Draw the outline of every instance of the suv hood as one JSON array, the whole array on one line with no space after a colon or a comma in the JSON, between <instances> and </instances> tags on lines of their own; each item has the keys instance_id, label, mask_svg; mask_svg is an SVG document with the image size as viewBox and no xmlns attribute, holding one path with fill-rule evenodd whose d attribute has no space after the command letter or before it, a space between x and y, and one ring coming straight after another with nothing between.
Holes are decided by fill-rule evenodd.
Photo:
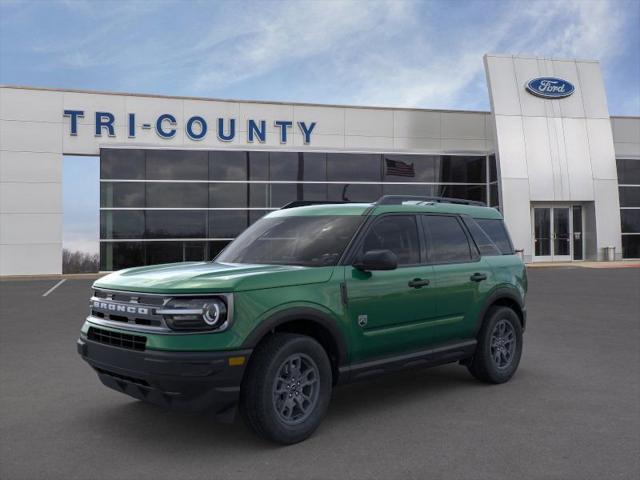
<instances>
[{"instance_id":1,"label":"suv hood","mask_svg":"<svg viewBox=\"0 0 640 480\"><path fill-rule=\"evenodd\" d=\"M208 293L242 291L327 282L330 278L334 267L311 267L276 265L255 265L202 262L189 262L131 268L112 273L95 281L94 287L146 293L178 294Z\"/></svg>"}]
</instances>

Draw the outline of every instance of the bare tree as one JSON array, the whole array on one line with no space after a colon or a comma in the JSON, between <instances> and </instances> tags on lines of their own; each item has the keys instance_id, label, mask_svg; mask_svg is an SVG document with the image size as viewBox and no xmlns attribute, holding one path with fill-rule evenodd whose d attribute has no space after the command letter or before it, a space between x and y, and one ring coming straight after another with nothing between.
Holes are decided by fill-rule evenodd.
<instances>
[{"instance_id":1,"label":"bare tree","mask_svg":"<svg viewBox=\"0 0 640 480\"><path fill-rule=\"evenodd\" d=\"M94 273L99 271L99 255L78 251L73 252L67 249L63 249L63 273Z\"/></svg>"}]
</instances>

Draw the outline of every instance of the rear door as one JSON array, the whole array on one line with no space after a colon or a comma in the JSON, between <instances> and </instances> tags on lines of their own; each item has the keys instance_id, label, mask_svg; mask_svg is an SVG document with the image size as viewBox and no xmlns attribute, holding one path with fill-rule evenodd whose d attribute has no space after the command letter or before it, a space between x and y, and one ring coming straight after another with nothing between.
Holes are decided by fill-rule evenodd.
<instances>
[{"instance_id":1,"label":"rear door","mask_svg":"<svg viewBox=\"0 0 640 480\"><path fill-rule=\"evenodd\" d=\"M432 341L439 343L473 337L475 330L475 314L477 303L482 299L490 281L491 270L488 264L481 258L477 249L458 216L452 215L423 215L421 217L427 243L428 263L434 267L434 281L431 287L436 299L435 323L439 326L431 331Z\"/></svg>"},{"instance_id":2,"label":"rear door","mask_svg":"<svg viewBox=\"0 0 640 480\"><path fill-rule=\"evenodd\" d=\"M348 304L347 308L353 339L353 361L421 348L428 339L428 323L435 314L435 303L430 285L433 277L433 267L426 265L423 240L421 236L421 227L416 216L391 214L379 217L373 221L359 242L355 258L369 250L386 249L393 251L398 258L398 268L394 270L363 272L348 265L345 270Z\"/></svg>"}]
</instances>

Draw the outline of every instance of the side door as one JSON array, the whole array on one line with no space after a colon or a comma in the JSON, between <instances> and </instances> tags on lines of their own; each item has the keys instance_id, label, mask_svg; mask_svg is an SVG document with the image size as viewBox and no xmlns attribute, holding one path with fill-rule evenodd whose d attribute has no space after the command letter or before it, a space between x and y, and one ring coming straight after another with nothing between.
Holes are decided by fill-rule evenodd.
<instances>
[{"instance_id":1,"label":"side door","mask_svg":"<svg viewBox=\"0 0 640 480\"><path fill-rule=\"evenodd\" d=\"M427 252L429 263L434 269L434 281L431 286L433 295L437 298L435 315L438 328L434 328L431 333L433 342L440 343L469 338L474 335L476 323L475 315L477 304L483 299L491 280L492 272L488 263L482 259L475 245L458 215L423 215L421 218L427 242Z\"/></svg>"},{"instance_id":2,"label":"side door","mask_svg":"<svg viewBox=\"0 0 640 480\"><path fill-rule=\"evenodd\" d=\"M435 314L435 306L430 286L434 268L425 264L424 244L417 217L412 214L388 214L375 219L361 235L356 244L355 259L370 250L387 249L395 253L398 259L398 266L395 270L363 272L349 265L345 267L345 280L348 298L347 308L353 342L353 361L407 351L424 345L426 337L426 324Z\"/></svg>"}]
</instances>

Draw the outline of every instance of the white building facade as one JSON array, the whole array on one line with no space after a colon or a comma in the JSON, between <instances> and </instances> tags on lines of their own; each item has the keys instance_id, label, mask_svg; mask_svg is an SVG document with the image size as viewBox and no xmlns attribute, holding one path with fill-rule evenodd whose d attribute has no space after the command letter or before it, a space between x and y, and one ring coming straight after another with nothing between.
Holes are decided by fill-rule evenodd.
<instances>
[{"instance_id":1,"label":"white building facade","mask_svg":"<svg viewBox=\"0 0 640 480\"><path fill-rule=\"evenodd\" d=\"M492 111L482 112L251 102L0 86L0 275L17 275L62 273L62 167L64 155L101 156L101 235L101 269L108 270L136 264L210 258L247 225L268 211L294 200L331 200L372 201L384 193L458 197L483 201L502 210L516 248L522 250L526 261L603 260L607 247L614 247L618 258L640 258L640 117L610 117L600 67L597 61L487 55L485 62Z\"/></svg>"}]
</instances>

